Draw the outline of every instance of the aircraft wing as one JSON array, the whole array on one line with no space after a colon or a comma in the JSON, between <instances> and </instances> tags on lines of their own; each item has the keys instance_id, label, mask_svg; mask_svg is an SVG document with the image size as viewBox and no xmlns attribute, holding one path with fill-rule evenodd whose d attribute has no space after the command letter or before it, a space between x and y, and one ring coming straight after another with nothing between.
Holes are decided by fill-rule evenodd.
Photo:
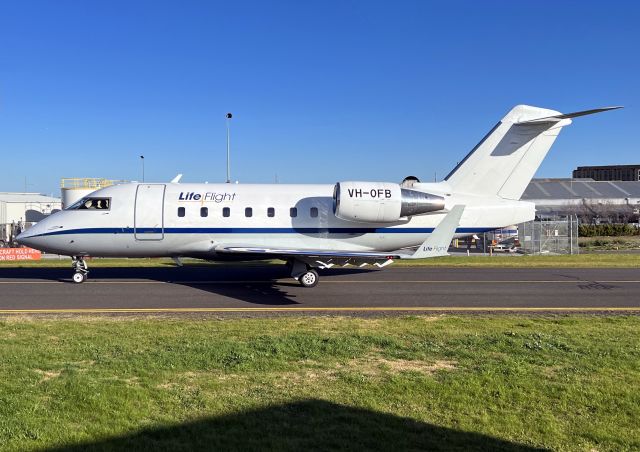
<instances>
[{"instance_id":1,"label":"aircraft wing","mask_svg":"<svg viewBox=\"0 0 640 452\"><path fill-rule=\"evenodd\" d=\"M266 258L295 258L315 267L325 268L329 268L335 265L357 265L362 266L370 264L382 267L392 263L394 259L401 259L401 254L393 252L389 253L365 252L333 250L303 249L278 248L268 247L233 245L220 245L215 248L215 252L219 254L235 255L237 256L244 255L253 257L262 256Z\"/></svg>"},{"instance_id":2,"label":"aircraft wing","mask_svg":"<svg viewBox=\"0 0 640 452\"><path fill-rule=\"evenodd\" d=\"M448 256L447 250L458 226L465 206L458 205L453 207L441 222L419 248L413 252L406 250L400 250L389 252L379 252L339 250L300 249L265 247L239 244L235 245L225 244L218 245L214 250L217 254L256 256L279 258L295 258L315 267L329 268L335 265L346 265L350 264L362 266L369 264L382 267L392 263L394 259L415 259Z\"/></svg>"}]
</instances>

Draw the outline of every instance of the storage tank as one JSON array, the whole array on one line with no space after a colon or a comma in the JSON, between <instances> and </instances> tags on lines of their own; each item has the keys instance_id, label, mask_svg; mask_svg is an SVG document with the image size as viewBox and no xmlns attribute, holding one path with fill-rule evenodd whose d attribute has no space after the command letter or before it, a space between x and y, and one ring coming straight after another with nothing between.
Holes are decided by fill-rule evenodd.
<instances>
[{"instance_id":1,"label":"storage tank","mask_svg":"<svg viewBox=\"0 0 640 452\"><path fill-rule=\"evenodd\" d=\"M99 189L113 185L127 183L127 181L119 180L112 180L101 178L63 178L61 181L61 191L62 205L63 209L71 205L80 199Z\"/></svg>"}]
</instances>

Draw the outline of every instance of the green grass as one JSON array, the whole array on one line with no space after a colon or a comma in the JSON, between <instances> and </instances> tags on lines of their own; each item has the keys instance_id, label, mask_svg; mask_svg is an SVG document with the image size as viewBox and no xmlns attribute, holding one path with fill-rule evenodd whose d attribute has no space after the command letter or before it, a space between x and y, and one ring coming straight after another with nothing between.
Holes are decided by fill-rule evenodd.
<instances>
[{"instance_id":1,"label":"green grass","mask_svg":"<svg viewBox=\"0 0 640 452\"><path fill-rule=\"evenodd\" d=\"M635 268L640 267L640 254L631 254L618 253L614 254L591 254L569 255L530 255L508 256L503 255L489 256L451 256L433 259L396 261L393 265L404 266L433 266L456 267L480 267L503 268Z\"/></svg>"},{"instance_id":2,"label":"green grass","mask_svg":"<svg viewBox=\"0 0 640 452\"><path fill-rule=\"evenodd\" d=\"M378 318L304 317L253 319L107 318L46 318L6 317L0 320L0 450L18 451L51 448L110 450L308 449L443 450L531 450L538 447L559 450L631 450L640 448L640 316L418 316Z\"/></svg>"},{"instance_id":3,"label":"green grass","mask_svg":"<svg viewBox=\"0 0 640 452\"><path fill-rule=\"evenodd\" d=\"M412 260L398 260L394 262L393 266L476 267L515 268L552 268L556 267L575 268L640 268L640 254L617 253L613 254L550 255L512 256L499 255L493 256L452 256L432 259ZM161 267L176 265L172 260L163 258L155 259L107 259L98 258L88 261L89 267ZM62 267L66 268L70 267L70 259L45 259L38 261L0 261L0 269L10 267ZM277 260L245 262L210 262L193 259L184 259L184 266L240 266L273 264L282 265L283 261Z\"/></svg>"},{"instance_id":4,"label":"green grass","mask_svg":"<svg viewBox=\"0 0 640 452\"><path fill-rule=\"evenodd\" d=\"M582 250L594 251L607 250L636 250L640 249L640 236L625 236L609 237L602 236L598 237L579 237L579 245Z\"/></svg>"}]
</instances>

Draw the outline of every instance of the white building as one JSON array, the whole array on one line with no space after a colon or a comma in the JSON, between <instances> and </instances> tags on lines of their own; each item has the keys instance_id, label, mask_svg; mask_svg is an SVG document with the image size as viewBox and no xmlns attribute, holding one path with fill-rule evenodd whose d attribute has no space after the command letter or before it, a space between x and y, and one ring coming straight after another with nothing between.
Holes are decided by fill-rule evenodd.
<instances>
[{"instance_id":1,"label":"white building","mask_svg":"<svg viewBox=\"0 0 640 452\"><path fill-rule=\"evenodd\" d=\"M0 192L0 246L3 246L11 241L16 234L18 228L23 229L28 226L39 221L48 215L62 208L61 199L36 193L16 193Z\"/></svg>"}]
</instances>

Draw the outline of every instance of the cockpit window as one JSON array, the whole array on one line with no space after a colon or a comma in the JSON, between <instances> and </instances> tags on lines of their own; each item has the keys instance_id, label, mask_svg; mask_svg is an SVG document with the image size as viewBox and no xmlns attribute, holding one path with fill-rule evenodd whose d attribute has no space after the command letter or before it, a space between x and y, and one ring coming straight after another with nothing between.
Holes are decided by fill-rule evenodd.
<instances>
[{"instance_id":1,"label":"cockpit window","mask_svg":"<svg viewBox=\"0 0 640 452\"><path fill-rule=\"evenodd\" d=\"M110 210L110 198L99 198L90 197L86 198L83 198L72 205L65 210Z\"/></svg>"}]
</instances>

